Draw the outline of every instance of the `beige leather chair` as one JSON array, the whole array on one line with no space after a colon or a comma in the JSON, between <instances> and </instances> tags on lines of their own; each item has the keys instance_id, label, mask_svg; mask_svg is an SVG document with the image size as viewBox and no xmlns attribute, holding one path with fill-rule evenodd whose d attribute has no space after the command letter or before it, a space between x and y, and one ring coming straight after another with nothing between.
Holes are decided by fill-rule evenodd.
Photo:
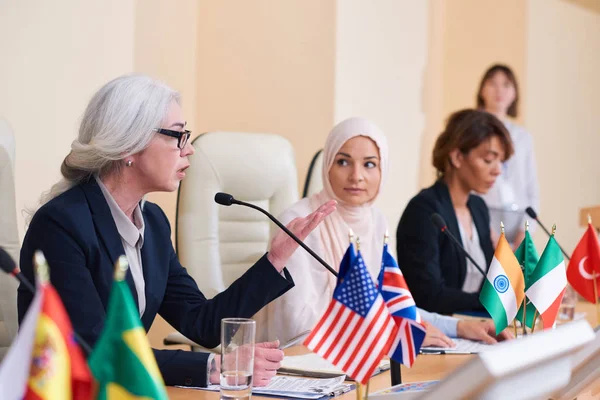
<instances>
[{"instance_id":1,"label":"beige leather chair","mask_svg":"<svg viewBox=\"0 0 600 400\"><path fill-rule=\"evenodd\" d=\"M210 299L225 289L259 259L266 252L271 233L276 227L262 214L246 207L234 205L226 207L213 202L216 192L226 192L238 199L258 205L276 216L298 200L297 175L293 148L287 140L277 135L270 134L227 132L204 133L193 141L196 152L190 159L191 164L179 189L178 195L176 225L176 246L179 259L194 279L205 296ZM194 344L179 334L171 334L165 340L165 344Z\"/></svg>"},{"instance_id":2,"label":"beige leather chair","mask_svg":"<svg viewBox=\"0 0 600 400\"><path fill-rule=\"evenodd\" d=\"M7 121L0 119L0 245L18 262L20 250L17 227L14 175L15 147L15 142L12 130ZM16 301L18 284L14 278L0 272L0 360L3 358L17 332L17 308Z\"/></svg>"},{"instance_id":3,"label":"beige leather chair","mask_svg":"<svg viewBox=\"0 0 600 400\"><path fill-rule=\"evenodd\" d=\"M317 151L312 160L310 164L308 169L303 191L303 197L308 197L312 195L321 191L323 187L322 176L323 154L323 149Z\"/></svg>"}]
</instances>

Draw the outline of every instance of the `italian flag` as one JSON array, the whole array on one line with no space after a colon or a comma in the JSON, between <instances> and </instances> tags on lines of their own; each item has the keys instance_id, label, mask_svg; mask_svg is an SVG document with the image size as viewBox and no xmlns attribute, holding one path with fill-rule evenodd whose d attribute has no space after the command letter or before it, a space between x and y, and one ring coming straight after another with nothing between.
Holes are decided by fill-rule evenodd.
<instances>
[{"instance_id":1,"label":"italian flag","mask_svg":"<svg viewBox=\"0 0 600 400\"><path fill-rule=\"evenodd\" d=\"M522 302L524 297L524 276L519 264L508 243L503 233L502 233L480 294L480 300L491 316L495 324L497 334L503 330L513 321Z\"/></svg>"},{"instance_id":2,"label":"italian flag","mask_svg":"<svg viewBox=\"0 0 600 400\"><path fill-rule=\"evenodd\" d=\"M536 267L529 279L530 285L526 292L527 296L539 312L543 322L544 329L551 328L555 321L567 284L565 263L560 249L552 234Z\"/></svg>"}]
</instances>

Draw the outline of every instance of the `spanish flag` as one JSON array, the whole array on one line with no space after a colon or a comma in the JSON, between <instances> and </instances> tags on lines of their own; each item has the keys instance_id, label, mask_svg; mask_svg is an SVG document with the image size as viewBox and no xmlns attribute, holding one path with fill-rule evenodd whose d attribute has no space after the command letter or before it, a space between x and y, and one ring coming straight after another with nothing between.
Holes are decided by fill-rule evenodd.
<instances>
[{"instance_id":1,"label":"spanish flag","mask_svg":"<svg viewBox=\"0 0 600 400\"><path fill-rule=\"evenodd\" d=\"M92 399L92 377L81 350L73 338L73 331L70 321L59 296L48 280L48 267L41 252L36 252L35 261L37 268L37 291L23 322L19 333L0 368L0 397L4 400L48 400L52 399L87 400Z\"/></svg>"}]
</instances>

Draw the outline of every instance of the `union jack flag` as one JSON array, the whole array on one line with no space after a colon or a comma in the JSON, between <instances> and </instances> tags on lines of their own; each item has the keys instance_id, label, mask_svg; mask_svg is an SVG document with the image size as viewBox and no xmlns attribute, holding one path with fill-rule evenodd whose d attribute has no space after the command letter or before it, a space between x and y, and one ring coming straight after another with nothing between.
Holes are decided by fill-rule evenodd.
<instances>
[{"instance_id":1,"label":"union jack flag","mask_svg":"<svg viewBox=\"0 0 600 400\"><path fill-rule=\"evenodd\" d=\"M398 329L392 318L365 265L360 252L354 257L354 247L350 245L341 263L339 279L328 308L304 343L310 349L339 368L356 381L364 384L368 381L384 355L388 353L396 335Z\"/></svg>"},{"instance_id":2,"label":"union jack flag","mask_svg":"<svg viewBox=\"0 0 600 400\"><path fill-rule=\"evenodd\" d=\"M398 330L388 354L392 359L410 367L412 366L418 354L425 336L426 329L421 323L421 319L415 303L400 269L393 256L389 253L387 244L385 244L382 259L382 267L378 278L379 290L398 328Z\"/></svg>"}]
</instances>

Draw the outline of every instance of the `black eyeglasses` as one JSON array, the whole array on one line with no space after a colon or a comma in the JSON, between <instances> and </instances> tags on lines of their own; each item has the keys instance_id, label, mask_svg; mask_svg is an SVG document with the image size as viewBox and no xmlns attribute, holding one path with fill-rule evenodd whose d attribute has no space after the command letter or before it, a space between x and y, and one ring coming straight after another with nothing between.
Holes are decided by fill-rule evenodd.
<instances>
[{"instance_id":1,"label":"black eyeglasses","mask_svg":"<svg viewBox=\"0 0 600 400\"><path fill-rule=\"evenodd\" d=\"M178 139L178 147L179 149L183 149L186 145L191 135L191 131L187 130L182 131L178 131L166 129L161 129L163 128L157 129L155 127L154 131L161 134L168 136L173 137Z\"/></svg>"}]
</instances>

